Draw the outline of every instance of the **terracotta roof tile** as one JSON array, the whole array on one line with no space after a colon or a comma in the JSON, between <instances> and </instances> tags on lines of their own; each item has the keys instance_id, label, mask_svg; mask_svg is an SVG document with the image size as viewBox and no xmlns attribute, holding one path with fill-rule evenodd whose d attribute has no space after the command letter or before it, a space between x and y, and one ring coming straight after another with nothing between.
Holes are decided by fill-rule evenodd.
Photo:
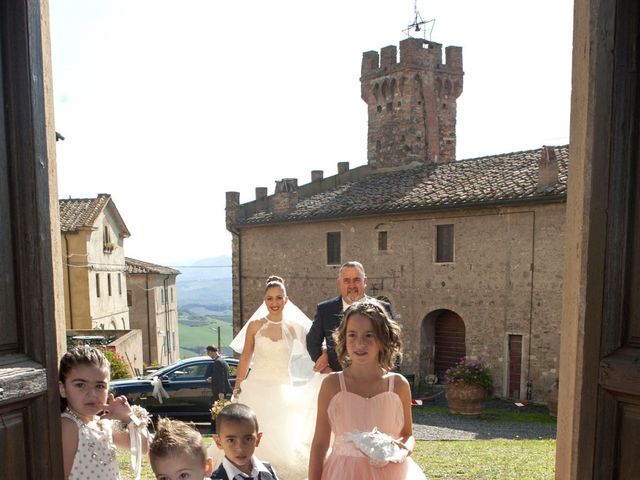
<instances>
[{"instance_id":1,"label":"terracotta roof tile","mask_svg":"<svg viewBox=\"0 0 640 480\"><path fill-rule=\"evenodd\" d=\"M277 215L270 211L259 211L246 218L238 220L238 224L261 224L338 217L368 215L374 213L396 213L408 211L472 206L519 201L538 201L561 200L566 197L567 177L568 146L553 147L558 165L558 182L541 190L538 187L539 162L543 149L538 149L483 157L441 164L420 165L407 169L375 173L326 191L303 198L288 212Z\"/></svg>"},{"instance_id":2,"label":"terracotta roof tile","mask_svg":"<svg viewBox=\"0 0 640 480\"><path fill-rule=\"evenodd\" d=\"M152 274L175 275L181 274L182 273L178 270L146 262L128 257L125 257L125 272L128 274Z\"/></svg>"},{"instance_id":3,"label":"terracotta roof tile","mask_svg":"<svg viewBox=\"0 0 640 480\"><path fill-rule=\"evenodd\" d=\"M71 199L63 199L59 200L61 229L64 232L75 231L81 228L91 228L99 215L110 200L110 195L102 194L95 198Z\"/></svg>"},{"instance_id":4,"label":"terracotta roof tile","mask_svg":"<svg viewBox=\"0 0 640 480\"><path fill-rule=\"evenodd\" d=\"M59 207L61 230L63 232L71 232L86 228L93 228L96 220L102 211L111 203L116 221L121 231L122 236L129 238L130 234L113 201L110 194L99 194L96 198L64 199L59 199Z\"/></svg>"}]
</instances>

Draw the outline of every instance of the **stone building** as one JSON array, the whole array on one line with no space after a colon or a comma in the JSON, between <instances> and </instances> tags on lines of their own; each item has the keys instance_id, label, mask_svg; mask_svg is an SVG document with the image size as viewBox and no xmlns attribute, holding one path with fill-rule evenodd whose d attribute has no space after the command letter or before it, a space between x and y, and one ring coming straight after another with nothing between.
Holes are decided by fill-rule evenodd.
<instances>
[{"instance_id":1,"label":"stone building","mask_svg":"<svg viewBox=\"0 0 640 480\"><path fill-rule=\"evenodd\" d=\"M142 352L145 365L169 365L180 359L178 324L176 278L181 272L178 270L126 257L125 259L127 283L127 303L129 308L131 327L142 331Z\"/></svg>"},{"instance_id":2,"label":"stone building","mask_svg":"<svg viewBox=\"0 0 640 480\"><path fill-rule=\"evenodd\" d=\"M86 329L129 329L129 313L126 301L125 259L123 245L124 239L131 235L109 194L99 194L96 198L70 199L59 200L65 309L66 328L75 330Z\"/></svg>"},{"instance_id":3,"label":"stone building","mask_svg":"<svg viewBox=\"0 0 640 480\"><path fill-rule=\"evenodd\" d=\"M401 370L422 380L433 373L442 379L444 371L462 356L482 359L491 366L498 396L541 401L557 376L562 295L563 253L568 147L543 147L530 150L455 161L455 121L456 99L462 90L462 49L448 46L444 64L440 44L412 38L400 42L400 58L397 62L395 47L384 47L379 57L376 52L364 52L362 67L362 96L369 108L368 164L350 170L348 162L338 163L338 174L325 178L321 170L311 171L311 182L300 186L296 178L277 181L274 195L268 196L266 187L256 188L256 200L242 204L237 192L227 192L227 229L232 233L235 331L252 314L261 299L263 282L269 274L280 274L287 282L289 296L311 317L318 302L337 295L336 279L340 263L359 259L366 267L369 295L388 297L403 328L404 354Z\"/></svg>"}]
</instances>

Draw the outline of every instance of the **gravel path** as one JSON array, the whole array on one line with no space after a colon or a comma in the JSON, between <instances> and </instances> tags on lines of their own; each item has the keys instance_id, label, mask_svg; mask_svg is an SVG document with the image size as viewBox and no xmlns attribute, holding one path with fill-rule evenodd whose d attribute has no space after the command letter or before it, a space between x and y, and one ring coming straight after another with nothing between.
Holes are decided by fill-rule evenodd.
<instances>
[{"instance_id":1,"label":"gravel path","mask_svg":"<svg viewBox=\"0 0 640 480\"><path fill-rule=\"evenodd\" d=\"M433 401L425 403L423 408L414 408L413 415L413 432L416 440L462 440L485 439L556 439L556 424L546 424L534 422L515 421L505 422L497 419L498 415L488 415L484 418L466 418L460 415L454 415L447 412L429 410L430 405L446 406L446 400L437 398ZM499 401L489 401L487 407L515 411L543 413L547 414L546 407L533 405L522 407L517 407L510 403Z\"/></svg>"}]
</instances>

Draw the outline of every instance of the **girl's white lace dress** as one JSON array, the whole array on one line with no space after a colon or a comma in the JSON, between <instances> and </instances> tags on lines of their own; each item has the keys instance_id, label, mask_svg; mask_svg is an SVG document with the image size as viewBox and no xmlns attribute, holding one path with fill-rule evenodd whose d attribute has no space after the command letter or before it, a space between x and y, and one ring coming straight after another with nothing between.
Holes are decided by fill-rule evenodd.
<instances>
[{"instance_id":1,"label":"girl's white lace dress","mask_svg":"<svg viewBox=\"0 0 640 480\"><path fill-rule=\"evenodd\" d=\"M110 420L95 417L90 423L84 423L74 411L68 409L60 415L71 420L78 426L78 445L69 479L74 480L90 479L101 480L120 480L119 469L116 457L116 448L112 438L112 426Z\"/></svg>"}]
</instances>

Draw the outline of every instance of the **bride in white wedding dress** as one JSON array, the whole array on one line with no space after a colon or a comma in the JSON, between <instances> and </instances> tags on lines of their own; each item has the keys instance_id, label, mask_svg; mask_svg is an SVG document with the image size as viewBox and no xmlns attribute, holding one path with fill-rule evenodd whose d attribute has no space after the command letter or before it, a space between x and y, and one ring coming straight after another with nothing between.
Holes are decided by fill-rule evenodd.
<instances>
[{"instance_id":1,"label":"bride in white wedding dress","mask_svg":"<svg viewBox=\"0 0 640 480\"><path fill-rule=\"evenodd\" d=\"M318 393L322 376L313 372L313 364L306 350L306 334L311 326L311 320L288 299L284 283L280 277L272 276L267 279L263 304L231 343L231 347L241 355L234 392L234 399L251 407L256 413L263 436L255 456L272 464L279 478L286 480L301 480L306 478L311 440L314 432Z\"/></svg>"}]
</instances>

